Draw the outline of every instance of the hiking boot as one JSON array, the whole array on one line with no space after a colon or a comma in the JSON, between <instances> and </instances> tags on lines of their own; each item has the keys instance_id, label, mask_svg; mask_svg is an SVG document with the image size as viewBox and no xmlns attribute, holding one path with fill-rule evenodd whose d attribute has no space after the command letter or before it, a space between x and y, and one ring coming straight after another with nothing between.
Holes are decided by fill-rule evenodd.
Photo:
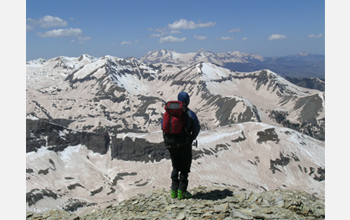
<instances>
[{"instance_id":1,"label":"hiking boot","mask_svg":"<svg viewBox=\"0 0 350 220\"><path fill-rule=\"evenodd\" d=\"M180 190L178 190L177 194L177 198L181 200L181 199L185 198L186 199L190 198L193 196L187 191L183 192Z\"/></svg>"},{"instance_id":2,"label":"hiking boot","mask_svg":"<svg viewBox=\"0 0 350 220\"><path fill-rule=\"evenodd\" d=\"M171 190L171 198L177 198L177 192L175 190Z\"/></svg>"}]
</instances>

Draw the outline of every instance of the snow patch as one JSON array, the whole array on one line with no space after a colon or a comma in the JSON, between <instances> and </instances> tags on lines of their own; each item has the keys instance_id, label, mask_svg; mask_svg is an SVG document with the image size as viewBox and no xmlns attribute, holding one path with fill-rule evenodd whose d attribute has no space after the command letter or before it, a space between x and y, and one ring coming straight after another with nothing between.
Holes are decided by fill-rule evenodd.
<instances>
[{"instance_id":1,"label":"snow patch","mask_svg":"<svg viewBox=\"0 0 350 220\"><path fill-rule=\"evenodd\" d=\"M64 161L66 163L70 162L72 158L71 159L72 154L77 153L81 150L82 146L83 145L78 145L76 146L70 146L64 149L64 151L60 152L59 155L60 159Z\"/></svg>"},{"instance_id":2,"label":"snow patch","mask_svg":"<svg viewBox=\"0 0 350 220\"><path fill-rule=\"evenodd\" d=\"M203 80L207 81L211 80L220 79L226 77L227 75L223 70L223 69L218 67L215 65L207 63L202 63L202 71L204 75L203 78Z\"/></svg>"},{"instance_id":3,"label":"snow patch","mask_svg":"<svg viewBox=\"0 0 350 220\"><path fill-rule=\"evenodd\" d=\"M39 118L31 114L27 114L26 117L26 119L35 120L39 120Z\"/></svg>"},{"instance_id":4,"label":"snow patch","mask_svg":"<svg viewBox=\"0 0 350 220\"><path fill-rule=\"evenodd\" d=\"M49 154L53 152L51 151L50 151L44 146L40 146L42 147L38 148L36 152L34 151L26 153L26 158L29 159L33 157L34 159L37 158L44 157L44 156Z\"/></svg>"},{"instance_id":5,"label":"snow patch","mask_svg":"<svg viewBox=\"0 0 350 220\"><path fill-rule=\"evenodd\" d=\"M233 136L239 134L240 134L241 130L238 130L240 131L225 133L221 133L211 134L207 136L198 138L198 142L201 144L206 144L210 143L215 142L222 139L226 137Z\"/></svg>"}]
</instances>

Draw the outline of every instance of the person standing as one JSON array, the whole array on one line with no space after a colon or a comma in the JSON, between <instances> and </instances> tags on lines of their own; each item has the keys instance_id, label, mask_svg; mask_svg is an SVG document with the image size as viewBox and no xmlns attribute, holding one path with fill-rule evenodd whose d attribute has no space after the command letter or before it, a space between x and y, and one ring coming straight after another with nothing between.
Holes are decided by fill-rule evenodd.
<instances>
[{"instance_id":1,"label":"person standing","mask_svg":"<svg viewBox=\"0 0 350 220\"><path fill-rule=\"evenodd\" d=\"M190 198L192 195L187 191L188 183L188 175L190 171L192 160L192 143L197 137L200 131L200 126L199 121L195 113L188 108L190 102L190 98L187 92L180 92L178 95L178 102L184 103L183 110L183 115L182 120L184 120L183 131L186 140L182 142L181 140L175 139L177 143L175 147L173 146L167 146L169 151L172 164L171 181L172 179L171 190L171 198L179 198L177 199ZM163 125L164 119L163 117L162 124L162 128L164 135L166 124ZM170 126L174 126L176 122L174 121L170 121ZM166 138L165 139L165 144L169 143Z\"/></svg>"}]
</instances>

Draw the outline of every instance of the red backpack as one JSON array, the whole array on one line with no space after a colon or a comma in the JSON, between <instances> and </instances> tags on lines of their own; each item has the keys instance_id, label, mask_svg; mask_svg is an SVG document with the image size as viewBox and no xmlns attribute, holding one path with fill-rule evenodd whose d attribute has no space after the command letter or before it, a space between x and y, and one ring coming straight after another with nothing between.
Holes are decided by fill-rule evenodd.
<instances>
[{"instance_id":1,"label":"red backpack","mask_svg":"<svg viewBox=\"0 0 350 220\"><path fill-rule=\"evenodd\" d=\"M183 146L186 142L188 134L185 128L186 119L185 116L187 113L187 109L186 105L182 102L178 101L170 101L168 102L167 102L164 108L166 112L164 113L163 117L162 126L164 141L166 145L166 146L173 147L178 147Z\"/></svg>"}]
</instances>

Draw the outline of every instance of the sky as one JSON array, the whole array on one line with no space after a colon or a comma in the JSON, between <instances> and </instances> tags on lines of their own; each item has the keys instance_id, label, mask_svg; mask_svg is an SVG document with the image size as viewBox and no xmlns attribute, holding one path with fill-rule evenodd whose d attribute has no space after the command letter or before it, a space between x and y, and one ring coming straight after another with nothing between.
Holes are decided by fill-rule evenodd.
<instances>
[{"instance_id":1,"label":"sky","mask_svg":"<svg viewBox=\"0 0 350 220\"><path fill-rule=\"evenodd\" d=\"M124 58L129 57L139 58L145 55L150 51L162 49L173 50L182 53L195 52L202 49L216 53L234 51L257 54L266 57L282 56L296 54L303 51L315 54L325 54L325 1L317 0L207 0L132 0L124 1L112 0L88 1L76 0L72 1L64 0L57 1L41 0L26 0L26 59L31 60L40 58L49 59L60 56L78 57L83 54L88 54L95 57L110 55Z\"/></svg>"}]
</instances>

